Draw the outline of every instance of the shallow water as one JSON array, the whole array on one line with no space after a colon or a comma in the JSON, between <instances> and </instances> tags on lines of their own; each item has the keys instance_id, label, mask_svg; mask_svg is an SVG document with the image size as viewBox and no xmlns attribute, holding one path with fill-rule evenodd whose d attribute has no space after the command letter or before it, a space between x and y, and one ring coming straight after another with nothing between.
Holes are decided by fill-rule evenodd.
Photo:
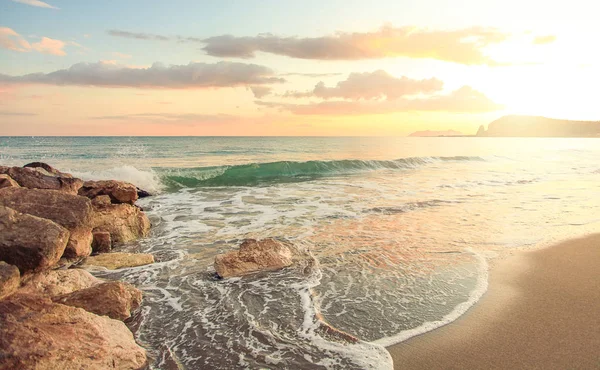
<instances>
[{"instance_id":1,"label":"shallow water","mask_svg":"<svg viewBox=\"0 0 600 370\"><path fill-rule=\"evenodd\" d=\"M21 165L38 159L87 179L115 178L129 181L158 195L140 201L155 226L150 237L122 248L153 253L159 262L154 265L97 274L110 278L123 278L144 290L145 299L140 313L131 324L138 339L150 350L156 368L310 368L379 369L392 368L391 359L383 347L453 320L477 300L487 287L487 261L515 249L534 248L562 239L600 230L600 140L592 139L413 138L184 138L0 138L0 165ZM275 237L292 243L306 256L296 267L234 279L215 280L212 264L215 255L234 249L244 238ZM318 314L335 327L362 339L353 346L323 335L318 328Z\"/></svg>"}]
</instances>

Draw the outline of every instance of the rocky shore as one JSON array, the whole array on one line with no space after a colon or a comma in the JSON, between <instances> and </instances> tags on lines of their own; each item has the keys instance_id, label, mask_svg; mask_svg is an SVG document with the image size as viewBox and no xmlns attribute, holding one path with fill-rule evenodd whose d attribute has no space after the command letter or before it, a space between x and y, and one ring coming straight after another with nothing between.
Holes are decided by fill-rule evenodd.
<instances>
[{"instance_id":1,"label":"rocky shore","mask_svg":"<svg viewBox=\"0 0 600 370\"><path fill-rule=\"evenodd\" d=\"M105 281L94 277L84 267L93 266L115 269L152 263L153 255L112 252L112 247L147 236L150 229L150 221L141 209L135 205L137 198L149 195L131 184L117 181L83 181L37 161L21 167L0 167L0 369L137 369L145 367L148 362L146 352L136 341L123 321L131 317L142 302L142 292L128 283L117 281Z\"/></svg>"}]
</instances>

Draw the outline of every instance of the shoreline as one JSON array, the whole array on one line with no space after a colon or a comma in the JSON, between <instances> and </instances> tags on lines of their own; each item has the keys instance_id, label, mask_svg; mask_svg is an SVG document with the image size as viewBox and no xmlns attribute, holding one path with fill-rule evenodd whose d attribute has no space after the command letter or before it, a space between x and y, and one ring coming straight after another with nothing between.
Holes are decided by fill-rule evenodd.
<instances>
[{"instance_id":1,"label":"shoreline","mask_svg":"<svg viewBox=\"0 0 600 370\"><path fill-rule=\"evenodd\" d=\"M532 251L520 251L494 263L490 270L489 288L482 298L463 315L451 323L386 348L393 357L395 369L416 369L533 368L600 368L600 317L597 312L600 305L600 275L596 272L600 263L600 233L588 236L561 242L550 247Z\"/></svg>"}]
</instances>

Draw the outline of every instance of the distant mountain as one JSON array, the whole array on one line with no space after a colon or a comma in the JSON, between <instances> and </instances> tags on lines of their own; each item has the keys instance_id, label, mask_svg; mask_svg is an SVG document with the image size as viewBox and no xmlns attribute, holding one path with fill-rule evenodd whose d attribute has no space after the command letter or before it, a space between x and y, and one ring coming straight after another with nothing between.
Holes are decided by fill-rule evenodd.
<instances>
[{"instance_id":1,"label":"distant mountain","mask_svg":"<svg viewBox=\"0 0 600 370\"><path fill-rule=\"evenodd\" d=\"M418 131L414 132L409 135L411 137L429 137L448 136L463 136L464 134L458 131L453 130L437 131L425 130L427 131Z\"/></svg>"},{"instance_id":2,"label":"distant mountain","mask_svg":"<svg viewBox=\"0 0 600 370\"><path fill-rule=\"evenodd\" d=\"M553 119L539 116L527 116L512 115L503 117L490 123L487 130L481 125L475 136L500 137L600 137L600 121L577 121Z\"/></svg>"}]
</instances>

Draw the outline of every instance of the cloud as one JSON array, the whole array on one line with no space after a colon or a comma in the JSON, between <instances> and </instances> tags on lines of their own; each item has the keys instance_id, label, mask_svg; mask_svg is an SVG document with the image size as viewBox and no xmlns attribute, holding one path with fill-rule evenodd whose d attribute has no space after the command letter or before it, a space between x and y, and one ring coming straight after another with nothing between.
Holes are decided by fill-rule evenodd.
<instances>
[{"instance_id":1,"label":"cloud","mask_svg":"<svg viewBox=\"0 0 600 370\"><path fill-rule=\"evenodd\" d=\"M493 65L497 63L484 55L482 49L489 45L504 42L510 35L493 28L474 27L457 30L434 30L411 27L400 27L385 26L375 32L353 33L340 32L334 35L310 38L282 37L270 34L260 34L254 37L237 37L230 35L215 36L203 40L206 45L203 49L208 55L222 57L254 58L257 51L303 59L330 60L356 60L395 57L425 58L442 60L469 65Z\"/></svg>"},{"instance_id":2,"label":"cloud","mask_svg":"<svg viewBox=\"0 0 600 370\"><path fill-rule=\"evenodd\" d=\"M42 37L41 41L36 43L31 44L31 48L41 53L62 56L66 55L66 52L63 50L66 44L63 41L49 38L47 37Z\"/></svg>"},{"instance_id":3,"label":"cloud","mask_svg":"<svg viewBox=\"0 0 600 370\"><path fill-rule=\"evenodd\" d=\"M326 101L317 103L297 104L255 101L256 105L287 111L299 115L352 115L385 114L400 112L419 111L439 111L457 113L475 113L488 112L500 110L503 106L495 103L482 93L468 86L464 86L448 94L439 94L426 97L410 98L403 97L395 100L343 101Z\"/></svg>"},{"instance_id":4,"label":"cloud","mask_svg":"<svg viewBox=\"0 0 600 370\"><path fill-rule=\"evenodd\" d=\"M307 77L316 78L329 77L333 77L342 75L342 73L282 73L284 74L280 74L280 76L296 76Z\"/></svg>"},{"instance_id":5,"label":"cloud","mask_svg":"<svg viewBox=\"0 0 600 370\"><path fill-rule=\"evenodd\" d=\"M11 111L0 111L0 116L36 116L39 114L33 113L21 112Z\"/></svg>"},{"instance_id":6,"label":"cloud","mask_svg":"<svg viewBox=\"0 0 600 370\"><path fill-rule=\"evenodd\" d=\"M49 73L36 73L20 76L11 76L0 74L0 83L15 84L36 84L117 87L150 88L184 89L189 88L210 88L244 86L269 84L285 82L282 78L278 78L271 69L260 65L230 62L206 63L190 63L186 65L174 65L166 66L161 63L155 63L149 68L135 68L109 63L97 62L99 63L78 63L68 68Z\"/></svg>"},{"instance_id":7,"label":"cloud","mask_svg":"<svg viewBox=\"0 0 600 370\"><path fill-rule=\"evenodd\" d=\"M154 34L141 33L137 33L119 30L112 29L107 31L108 35L125 38L130 38L144 40L150 40L167 41L171 38L168 37Z\"/></svg>"},{"instance_id":8,"label":"cloud","mask_svg":"<svg viewBox=\"0 0 600 370\"><path fill-rule=\"evenodd\" d=\"M32 46L25 39L16 32L10 28L6 27L0 27L0 47L10 50L22 52L26 52L30 50Z\"/></svg>"},{"instance_id":9,"label":"cloud","mask_svg":"<svg viewBox=\"0 0 600 370\"><path fill-rule=\"evenodd\" d=\"M162 113L138 113L136 114L112 115L88 117L94 120L127 121L142 121L148 123L173 124L185 124L189 125L202 124L223 124L238 121L241 117L225 114L213 114L215 115L205 114L186 113L182 114Z\"/></svg>"},{"instance_id":10,"label":"cloud","mask_svg":"<svg viewBox=\"0 0 600 370\"><path fill-rule=\"evenodd\" d=\"M354 100L370 100L386 98L387 99L395 99L407 95L428 94L439 91L443 88L443 82L435 78L419 80L411 79L404 76L397 78L382 70L364 73L351 73L346 80L340 82L334 87L326 87L323 82L319 82L312 91L304 92L288 92L283 96L290 97L316 97L324 99L338 98Z\"/></svg>"},{"instance_id":11,"label":"cloud","mask_svg":"<svg viewBox=\"0 0 600 370\"><path fill-rule=\"evenodd\" d=\"M12 0L13 2L20 3L36 7L46 8L55 9L60 9L44 2L37 0Z\"/></svg>"},{"instance_id":12,"label":"cloud","mask_svg":"<svg viewBox=\"0 0 600 370\"><path fill-rule=\"evenodd\" d=\"M533 44L538 45L540 45L552 43L558 38L554 35L546 35L544 36L538 36L534 38L533 43Z\"/></svg>"},{"instance_id":13,"label":"cloud","mask_svg":"<svg viewBox=\"0 0 600 370\"><path fill-rule=\"evenodd\" d=\"M118 59L128 59L132 58L132 55L118 52L113 52L112 55Z\"/></svg>"},{"instance_id":14,"label":"cloud","mask_svg":"<svg viewBox=\"0 0 600 370\"><path fill-rule=\"evenodd\" d=\"M251 90L255 98L260 99L270 94L271 94L272 88L267 86L250 86L250 90Z\"/></svg>"},{"instance_id":15,"label":"cloud","mask_svg":"<svg viewBox=\"0 0 600 370\"><path fill-rule=\"evenodd\" d=\"M40 41L35 43L30 44L29 42L15 31L7 27L0 27L0 47L10 50L20 52L24 52L37 51L41 53L62 56L66 55L66 52L63 50L66 45L66 43L62 41L46 37L42 37Z\"/></svg>"},{"instance_id":16,"label":"cloud","mask_svg":"<svg viewBox=\"0 0 600 370\"><path fill-rule=\"evenodd\" d=\"M387 25L373 32L338 32L334 34L316 37L284 37L268 33L259 34L255 36L238 37L231 35L220 35L206 38L179 36L167 36L149 33L138 33L113 29L108 31L110 35L134 39L199 43L204 44L203 50L209 55L219 57L254 58L257 52L261 52L301 59L320 60L363 60L402 57L421 59L433 59L467 65L481 65L500 66L509 64L496 61L485 53L487 47L502 43L513 36L496 28L486 27L473 27L454 30L439 30L409 26L405 27L395 27Z\"/></svg>"}]
</instances>

